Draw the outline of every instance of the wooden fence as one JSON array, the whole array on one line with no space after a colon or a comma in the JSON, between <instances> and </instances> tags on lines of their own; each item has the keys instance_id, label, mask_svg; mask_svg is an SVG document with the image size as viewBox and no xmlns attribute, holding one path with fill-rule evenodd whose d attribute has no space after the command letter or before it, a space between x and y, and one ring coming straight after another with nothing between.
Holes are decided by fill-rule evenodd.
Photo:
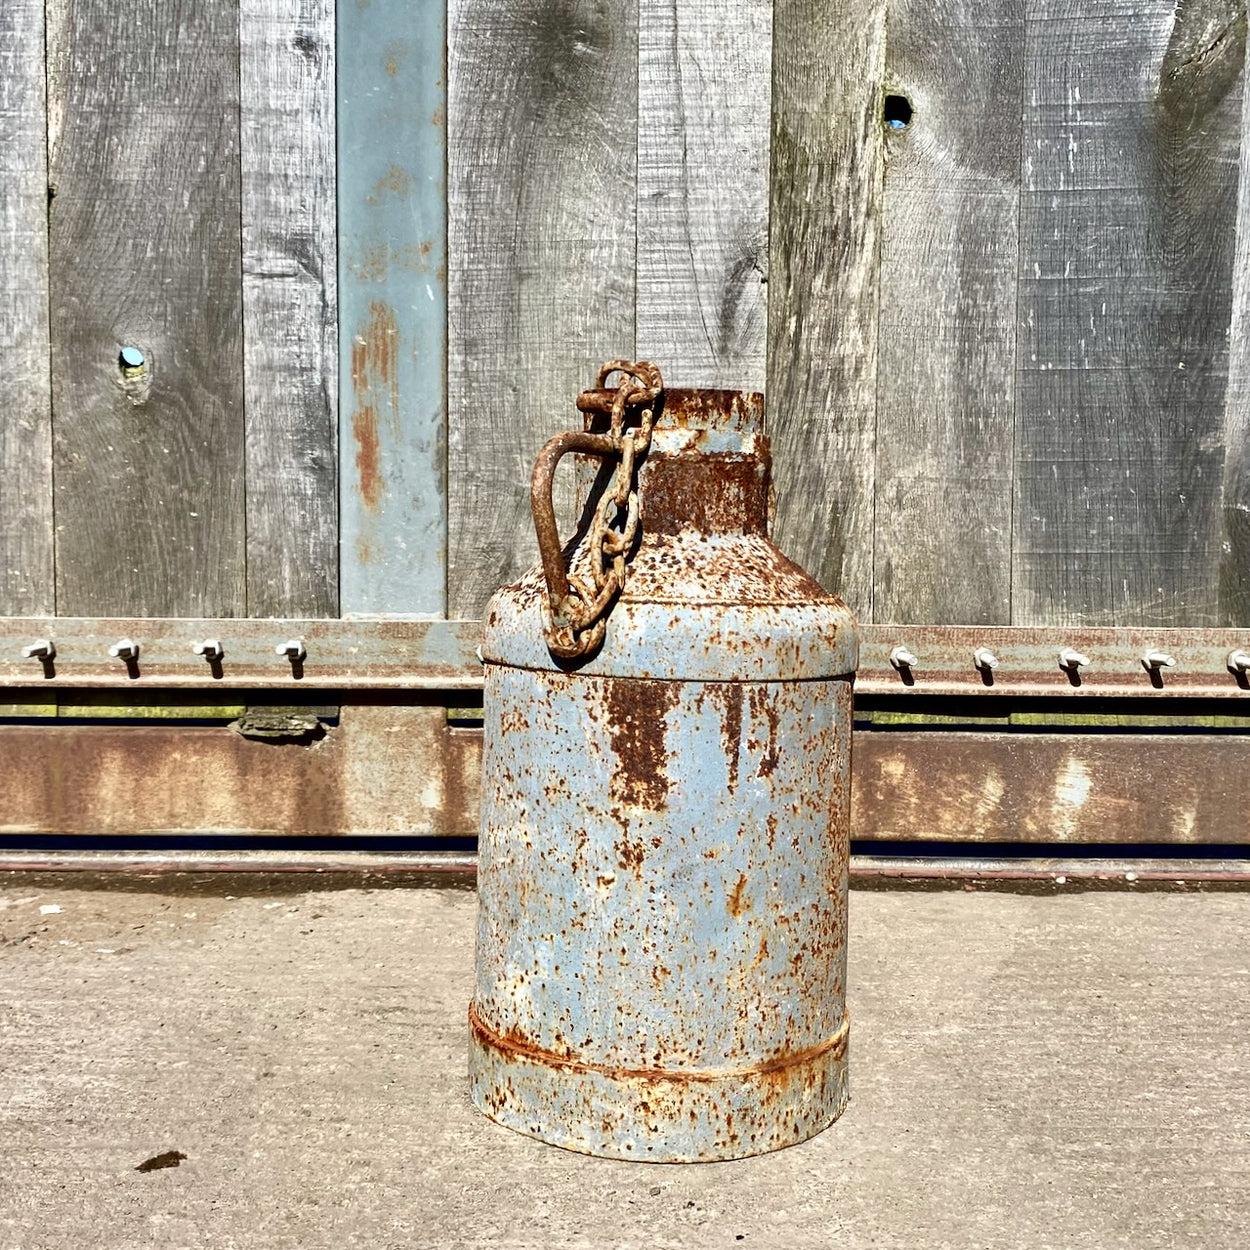
<instances>
[{"instance_id":1,"label":"wooden fence","mask_svg":"<svg viewBox=\"0 0 1250 1250\"><path fill-rule=\"evenodd\" d=\"M0 29L0 614L203 616L478 615L490 591L533 559L525 480L538 445L572 420L571 398L604 358L632 354L660 361L671 384L765 388L776 461L780 542L868 620L917 623L1232 626L1250 618L1250 203L1242 189L1246 12L1240 0L450 0L219 0L6 0ZM124 346L143 353L138 369L119 363Z\"/></svg>"}]
</instances>

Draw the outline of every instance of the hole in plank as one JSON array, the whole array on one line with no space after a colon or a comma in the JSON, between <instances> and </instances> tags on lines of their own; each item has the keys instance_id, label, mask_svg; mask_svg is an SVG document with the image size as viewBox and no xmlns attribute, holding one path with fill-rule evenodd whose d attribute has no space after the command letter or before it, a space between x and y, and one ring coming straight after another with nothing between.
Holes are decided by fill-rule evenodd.
<instances>
[{"instance_id":1,"label":"hole in plank","mask_svg":"<svg viewBox=\"0 0 1250 1250\"><path fill-rule=\"evenodd\" d=\"M906 97L898 94L887 94L884 99L883 116L887 128L894 130L901 130L908 126L912 118L913 112L912 107Z\"/></svg>"}]
</instances>

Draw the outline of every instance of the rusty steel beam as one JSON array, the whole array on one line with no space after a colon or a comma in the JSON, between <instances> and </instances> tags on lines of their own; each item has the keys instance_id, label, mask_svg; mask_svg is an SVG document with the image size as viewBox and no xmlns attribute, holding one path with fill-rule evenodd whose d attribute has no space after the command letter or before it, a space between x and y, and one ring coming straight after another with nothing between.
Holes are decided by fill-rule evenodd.
<instances>
[{"instance_id":1,"label":"rusty steel beam","mask_svg":"<svg viewBox=\"0 0 1250 1250\"><path fill-rule=\"evenodd\" d=\"M0 725L0 753L7 762L0 776L0 833L82 834L99 836L173 833L308 836L365 834L376 835L463 836L477 831L481 734L448 726L445 707L376 703L343 706L339 723L308 743L260 741L244 737L226 727L171 725Z\"/></svg>"},{"instance_id":2,"label":"rusty steel beam","mask_svg":"<svg viewBox=\"0 0 1250 1250\"><path fill-rule=\"evenodd\" d=\"M107 835L163 834L475 836L478 828L481 732L448 725L445 708L380 702L343 704L340 722L308 745L247 740L223 726L63 724L0 725L0 746L7 764L0 774L0 834ZM1250 844L1250 738L1236 734L1139 734L928 732L857 732L853 752L852 835L858 839L984 843Z\"/></svg>"},{"instance_id":3,"label":"rusty steel beam","mask_svg":"<svg viewBox=\"0 0 1250 1250\"><path fill-rule=\"evenodd\" d=\"M858 733L854 746L852 829L857 838L975 842L1072 842L1187 844L1250 843L1250 826L1244 817L1250 802L1250 738L1237 734L1140 734L941 732Z\"/></svg>"}]
</instances>

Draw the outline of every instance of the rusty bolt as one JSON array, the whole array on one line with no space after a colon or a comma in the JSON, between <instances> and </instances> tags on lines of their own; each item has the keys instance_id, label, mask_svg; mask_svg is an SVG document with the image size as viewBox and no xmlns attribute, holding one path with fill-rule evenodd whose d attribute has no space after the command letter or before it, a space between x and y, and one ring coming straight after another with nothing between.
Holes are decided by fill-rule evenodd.
<instances>
[{"instance_id":1,"label":"rusty bolt","mask_svg":"<svg viewBox=\"0 0 1250 1250\"><path fill-rule=\"evenodd\" d=\"M999 662L996 656L986 648L982 647L976 649L973 656L975 668L979 670L992 670L996 668Z\"/></svg>"},{"instance_id":2,"label":"rusty bolt","mask_svg":"<svg viewBox=\"0 0 1250 1250\"><path fill-rule=\"evenodd\" d=\"M206 639L192 645L193 654L201 655L209 662L220 660L224 654L224 650L220 641L213 639Z\"/></svg>"},{"instance_id":3,"label":"rusty bolt","mask_svg":"<svg viewBox=\"0 0 1250 1250\"><path fill-rule=\"evenodd\" d=\"M1073 670L1091 665L1088 657L1070 647L1066 647L1058 653L1058 664L1062 669Z\"/></svg>"},{"instance_id":4,"label":"rusty bolt","mask_svg":"<svg viewBox=\"0 0 1250 1250\"><path fill-rule=\"evenodd\" d=\"M285 656L293 663L301 661L306 658L306 649L302 640L292 639L275 646L275 653L280 656Z\"/></svg>"},{"instance_id":5,"label":"rusty bolt","mask_svg":"<svg viewBox=\"0 0 1250 1250\"><path fill-rule=\"evenodd\" d=\"M1175 659L1170 655L1158 650L1152 650L1145 653L1141 658L1142 665L1149 670L1156 671L1164 667L1174 667L1176 663Z\"/></svg>"},{"instance_id":6,"label":"rusty bolt","mask_svg":"<svg viewBox=\"0 0 1250 1250\"><path fill-rule=\"evenodd\" d=\"M889 660L892 666L899 670L908 669L917 665L918 661L917 657L901 644L893 648L889 655Z\"/></svg>"},{"instance_id":7,"label":"rusty bolt","mask_svg":"<svg viewBox=\"0 0 1250 1250\"><path fill-rule=\"evenodd\" d=\"M1250 670L1250 654L1243 650L1235 650L1230 652L1227 658L1227 667L1231 670L1238 673L1244 673Z\"/></svg>"},{"instance_id":8,"label":"rusty bolt","mask_svg":"<svg viewBox=\"0 0 1250 1250\"><path fill-rule=\"evenodd\" d=\"M43 660L49 660L55 657L57 651L51 639L39 639L30 645L23 648L22 653L25 658L37 658Z\"/></svg>"},{"instance_id":9,"label":"rusty bolt","mask_svg":"<svg viewBox=\"0 0 1250 1250\"><path fill-rule=\"evenodd\" d=\"M128 638L123 638L109 648L109 656L125 660L137 660L139 653L139 644Z\"/></svg>"}]
</instances>

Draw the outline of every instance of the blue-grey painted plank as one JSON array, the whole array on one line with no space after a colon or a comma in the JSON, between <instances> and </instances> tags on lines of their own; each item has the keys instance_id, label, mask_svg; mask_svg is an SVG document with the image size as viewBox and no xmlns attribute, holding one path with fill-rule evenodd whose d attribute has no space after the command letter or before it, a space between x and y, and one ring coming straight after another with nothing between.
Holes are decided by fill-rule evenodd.
<instances>
[{"instance_id":1,"label":"blue-grey painted plank","mask_svg":"<svg viewBox=\"0 0 1250 1250\"><path fill-rule=\"evenodd\" d=\"M340 602L342 614L442 615L445 608L446 519L445 392L446 320L445 65L445 7L442 0L372 0L338 5L338 177L340 329Z\"/></svg>"}]
</instances>

